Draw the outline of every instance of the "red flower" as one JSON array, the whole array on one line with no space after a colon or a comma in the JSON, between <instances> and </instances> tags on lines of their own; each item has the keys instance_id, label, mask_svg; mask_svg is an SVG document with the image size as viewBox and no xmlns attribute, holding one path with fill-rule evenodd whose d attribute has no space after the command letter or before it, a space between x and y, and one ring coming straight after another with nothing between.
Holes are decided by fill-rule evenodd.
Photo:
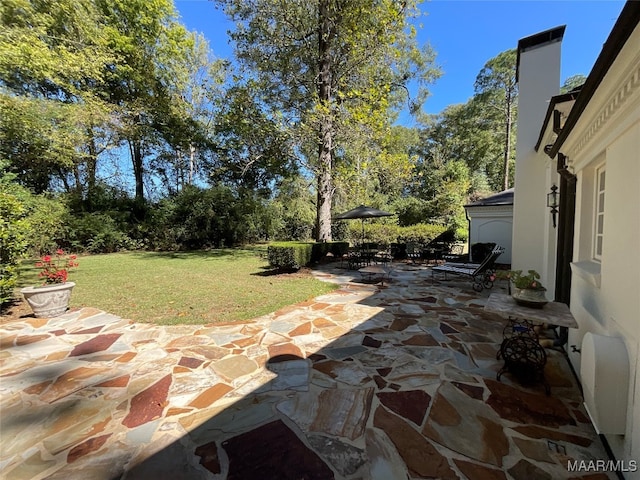
<instances>
[{"instance_id":1,"label":"red flower","mask_svg":"<svg viewBox=\"0 0 640 480\"><path fill-rule=\"evenodd\" d=\"M44 278L44 284L48 284L65 283L68 278L68 269L78 267L78 262L73 261L77 258L76 255L65 256L63 249L57 249L55 261L49 254L42 257L42 261L35 262L35 267L40 269L39 276Z\"/></svg>"}]
</instances>

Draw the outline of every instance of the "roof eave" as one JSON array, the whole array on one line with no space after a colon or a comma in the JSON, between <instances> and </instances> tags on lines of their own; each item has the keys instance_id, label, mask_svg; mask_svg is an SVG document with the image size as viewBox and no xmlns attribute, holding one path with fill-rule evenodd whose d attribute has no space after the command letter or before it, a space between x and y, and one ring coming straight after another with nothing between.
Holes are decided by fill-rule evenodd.
<instances>
[{"instance_id":1,"label":"roof eave","mask_svg":"<svg viewBox=\"0 0 640 480\"><path fill-rule=\"evenodd\" d=\"M550 121L556 106L557 105L568 101L577 100L581 90L573 90L567 93L558 95L551 98L539 135L538 139L534 148L536 152L538 151L543 139L548 126L549 121Z\"/></svg>"},{"instance_id":2,"label":"roof eave","mask_svg":"<svg viewBox=\"0 0 640 480\"><path fill-rule=\"evenodd\" d=\"M546 152L549 157L554 158L558 153L571 132L604 78L615 61L622 48L637 26L640 21L640 1L627 0L617 20L596 61L592 70L587 78L579 95L564 125L552 147Z\"/></svg>"}]
</instances>

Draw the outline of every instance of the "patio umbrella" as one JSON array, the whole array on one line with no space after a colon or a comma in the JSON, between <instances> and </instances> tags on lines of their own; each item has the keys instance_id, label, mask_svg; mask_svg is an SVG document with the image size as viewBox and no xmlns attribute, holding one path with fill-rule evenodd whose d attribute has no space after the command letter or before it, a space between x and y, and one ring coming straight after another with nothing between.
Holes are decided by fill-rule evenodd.
<instances>
[{"instance_id":1,"label":"patio umbrella","mask_svg":"<svg viewBox=\"0 0 640 480\"><path fill-rule=\"evenodd\" d=\"M364 220L370 218L376 218L389 216L393 216L395 214L387 212L368 206L360 205L360 206L341 214L334 217L335 220L361 219L362 223L362 241L364 245Z\"/></svg>"}]
</instances>

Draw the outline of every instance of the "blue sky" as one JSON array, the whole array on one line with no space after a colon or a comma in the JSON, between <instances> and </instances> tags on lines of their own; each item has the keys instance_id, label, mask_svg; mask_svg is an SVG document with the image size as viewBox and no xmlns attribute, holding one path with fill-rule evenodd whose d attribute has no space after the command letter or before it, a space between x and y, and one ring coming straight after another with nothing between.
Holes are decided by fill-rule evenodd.
<instances>
[{"instance_id":1,"label":"blue sky","mask_svg":"<svg viewBox=\"0 0 640 480\"><path fill-rule=\"evenodd\" d=\"M473 86L476 76L488 60L505 50L516 47L519 39L560 25L567 25L562 46L561 82L575 74L588 74L623 7L625 1L615 0L538 0L433 0L420 4L425 15L416 21L423 24L418 31L419 43L430 43L437 53L436 62L445 73L430 87L431 94L424 107L428 113L438 113L448 105L466 102L473 94ZM188 29L202 32L208 40L215 55L224 58L232 58L232 48L228 42L227 31L232 25L211 1L203 0L174 0L182 21ZM413 126L413 120L404 114L399 122L407 126Z\"/></svg>"}]
</instances>

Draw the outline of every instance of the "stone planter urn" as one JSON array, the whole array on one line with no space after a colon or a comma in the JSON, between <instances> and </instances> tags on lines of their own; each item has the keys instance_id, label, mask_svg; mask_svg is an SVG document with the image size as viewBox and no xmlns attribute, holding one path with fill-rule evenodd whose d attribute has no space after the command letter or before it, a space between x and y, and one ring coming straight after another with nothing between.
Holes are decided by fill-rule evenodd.
<instances>
[{"instance_id":1,"label":"stone planter urn","mask_svg":"<svg viewBox=\"0 0 640 480\"><path fill-rule=\"evenodd\" d=\"M64 282L66 283L53 284L34 287L28 287L21 289L21 292L33 311L35 316L39 318L55 317L64 313L67 311L73 287L75 286L75 282Z\"/></svg>"},{"instance_id":2,"label":"stone planter urn","mask_svg":"<svg viewBox=\"0 0 640 480\"><path fill-rule=\"evenodd\" d=\"M535 308L541 308L548 303L545 292L546 292L546 288L532 289L523 289L512 286L512 296L517 304L524 306Z\"/></svg>"}]
</instances>

